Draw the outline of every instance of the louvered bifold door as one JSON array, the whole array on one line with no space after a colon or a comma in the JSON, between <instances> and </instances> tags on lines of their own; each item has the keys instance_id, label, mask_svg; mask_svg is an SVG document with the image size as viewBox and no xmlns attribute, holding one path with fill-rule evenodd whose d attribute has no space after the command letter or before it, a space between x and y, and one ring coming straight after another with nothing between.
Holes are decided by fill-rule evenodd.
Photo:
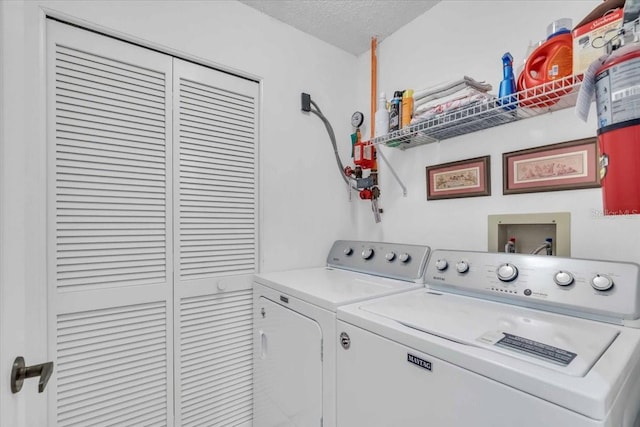
<instances>
[{"instance_id":1,"label":"louvered bifold door","mask_svg":"<svg viewBox=\"0 0 640 427\"><path fill-rule=\"evenodd\" d=\"M175 234L175 296L176 396L176 420L182 426L250 426L252 418L252 309L251 278L256 269L256 156L258 83L182 61L174 60L174 106Z\"/></svg>"},{"instance_id":2,"label":"louvered bifold door","mask_svg":"<svg viewBox=\"0 0 640 427\"><path fill-rule=\"evenodd\" d=\"M172 255L171 114L172 58L159 53L50 20L47 35L48 135L48 234L49 344L55 361L55 371L49 390L49 426L173 426L172 325Z\"/></svg>"}]
</instances>

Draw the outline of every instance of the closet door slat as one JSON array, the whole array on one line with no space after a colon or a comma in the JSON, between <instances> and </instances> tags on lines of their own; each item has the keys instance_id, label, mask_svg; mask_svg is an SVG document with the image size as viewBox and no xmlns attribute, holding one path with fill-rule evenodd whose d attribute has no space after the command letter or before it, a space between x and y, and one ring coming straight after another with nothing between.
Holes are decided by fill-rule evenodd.
<instances>
[{"instance_id":1,"label":"closet door slat","mask_svg":"<svg viewBox=\"0 0 640 427\"><path fill-rule=\"evenodd\" d=\"M48 393L55 393L55 405L51 405L49 424L62 427L83 426L173 426L173 324L172 271L173 257L171 164L172 160L172 58L131 44L49 20L47 24L48 134L48 195L49 331L55 370Z\"/></svg>"},{"instance_id":2,"label":"closet door slat","mask_svg":"<svg viewBox=\"0 0 640 427\"><path fill-rule=\"evenodd\" d=\"M176 420L183 426L219 425L250 426L252 418L252 395L253 385L252 362L252 302L251 279L257 264L257 230L256 159L258 87L256 83L177 60L174 66L174 86L178 95L174 102L174 130L175 216L176 220L175 241L176 276L174 310L176 321L175 335L178 361L176 367Z\"/></svg>"}]
</instances>

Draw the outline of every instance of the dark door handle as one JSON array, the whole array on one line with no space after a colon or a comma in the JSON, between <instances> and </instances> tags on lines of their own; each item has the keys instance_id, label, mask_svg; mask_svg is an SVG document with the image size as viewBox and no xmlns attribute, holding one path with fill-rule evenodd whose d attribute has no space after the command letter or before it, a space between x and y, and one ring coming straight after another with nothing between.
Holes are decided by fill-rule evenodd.
<instances>
[{"instance_id":1,"label":"dark door handle","mask_svg":"<svg viewBox=\"0 0 640 427\"><path fill-rule=\"evenodd\" d=\"M43 392L53 372L53 362L48 362L41 364L27 367L23 357L19 356L14 361L14 362L11 374L11 389L12 393L17 393L22 389L23 383L26 378L39 377L38 389L39 393Z\"/></svg>"}]
</instances>

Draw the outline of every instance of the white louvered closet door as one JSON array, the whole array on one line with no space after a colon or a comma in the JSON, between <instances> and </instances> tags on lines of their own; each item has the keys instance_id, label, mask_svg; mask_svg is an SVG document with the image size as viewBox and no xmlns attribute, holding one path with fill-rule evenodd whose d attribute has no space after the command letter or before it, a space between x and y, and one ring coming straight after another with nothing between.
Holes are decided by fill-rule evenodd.
<instances>
[{"instance_id":1,"label":"white louvered closet door","mask_svg":"<svg viewBox=\"0 0 640 427\"><path fill-rule=\"evenodd\" d=\"M171 115L172 58L146 49L49 20L47 38L48 118L48 253L49 343L56 366L49 388L49 426L173 426L172 242Z\"/></svg>"},{"instance_id":2,"label":"white louvered closet door","mask_svg":"<svg viewBox=\"0 0 640 427\"><path fill-rule=\"evenodd\" d=\"M174 60L174 129L175 257L176 261L174 301L176 362L176 424L183 426L250 426L252 418L252 305L251 280L257 264L256 199L256 158L258 83L179 60Z\"/></svg>"}]
</instances>

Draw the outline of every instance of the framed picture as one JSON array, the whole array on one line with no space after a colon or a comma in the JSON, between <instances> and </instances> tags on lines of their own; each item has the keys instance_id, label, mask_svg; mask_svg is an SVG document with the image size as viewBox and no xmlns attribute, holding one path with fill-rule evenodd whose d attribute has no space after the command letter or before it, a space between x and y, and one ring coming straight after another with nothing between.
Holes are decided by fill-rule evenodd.
<instances>
[{"instance_id":1,"label":"framed picture","mask_svg":"<svg viewBox=\"0 0 640 427\"><path fill-rule=\"evenodd\" d=\"M426 167L427 191L427 200L433 200L465 197L486 196L491 195L490 174L490 156L485 156L476 158L430 166Z\"/></svg>"},{"instance_id":2,"label":"framed picture","mask_svg":"<svg viewBox=\"0 0 640 427\"><path fill-rule=\"evenodd\" d=\"M597 138L593 137L517 151L503 154L503 194L509 194L591 188L600 186L598 167L598 157Z\"/></svg>"}]
</instances>

